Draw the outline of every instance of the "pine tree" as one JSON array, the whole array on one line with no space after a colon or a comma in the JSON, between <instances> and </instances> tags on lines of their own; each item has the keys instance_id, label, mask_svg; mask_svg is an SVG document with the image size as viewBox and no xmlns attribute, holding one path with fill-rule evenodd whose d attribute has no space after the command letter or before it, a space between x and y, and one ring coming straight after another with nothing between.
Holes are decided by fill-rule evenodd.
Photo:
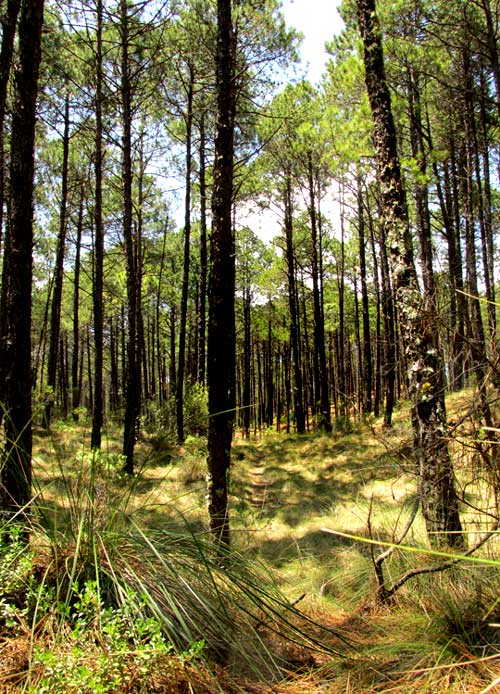
<instances>
[{"instance_id":1,"label":"pine tree","mask_svg":"<svg viewBox=\"0 0 500 694\"><path fill-rule=\"evenodd\" d=\"M41 57L41 38L43 19L43 0L24 0L21 7L19 30L20 55L15 74L15 100L12 118L10 174L9 245L5 251L3 274L7 278L5 299L2 305L2 358L4 362L4 378L3 391L5 414L5 446L1 469L0 507L3 512L16 511L28 504L31 497L32 468L31 463L32 446L31 310L33 225L33 188L36 109L39 69Z\"/></svg>"},{"instance_id":2,"label":"pine tree","mask_svg":"<svg viewBox=\"0 0 500 694\"><path fill-rule=\"evenodd\" d=\"M357 0L358 22L364 48L365 80L374 124L374 141L377 157L379 182L381 187L384 240L390 249L394 289L397 302L408 373L416 461L420 484L420 498L430 542L434 546L461 546L464 542L458 508L458 500L455 489L454 474L447 443L443 367L435 326L432 321L433 296L420 294L413 259L405 191L403 187L390 96L385 74L383 51L374 0Z\"/></svg>"}]
</instances>

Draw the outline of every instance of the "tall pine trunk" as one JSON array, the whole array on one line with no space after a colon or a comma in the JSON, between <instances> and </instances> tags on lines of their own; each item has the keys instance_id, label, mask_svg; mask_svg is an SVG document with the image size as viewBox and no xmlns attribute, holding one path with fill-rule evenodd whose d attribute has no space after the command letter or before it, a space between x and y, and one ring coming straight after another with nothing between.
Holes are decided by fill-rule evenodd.
<instances>
[{"instance_id":1,"label":"tall pine trunk","mask_svg":"<svg viewBox=\"0 0 500 694\"><path fill-rule=\"evenodd\" d=\"M315 189L315 175L311 151L308 156L309 213L311 228L311 258L313 293L314 329L314 345L315 349L314 364L314 371L316 407L318 414L318 429L325 431L331 431L331 417L326 364L326 358L321 290L322 280L320 273L320 267L317 211Z\"/></svg>"},{"instance_id":2,"label":"tall pine trunk","mask_svg":"<svg viewBox=\"0 0 500 694\"><path fill-rule=\"evenodd\" d=\"M463 213L465 230L465 245L466 285L469 296L471 335L471 351L475 374L478 385L481 413L486 424L492 431L494 424L487 394L488 372L488 359L481 307L479 296L479 284L477 268L475 222L474 209L480 198L476 194L474 182L475 160L474 134L475 130L474 120L473 86L469 51L464 48L462 57L463 61L464 93L464 123L465 137L461 176L462 190L462 197L464 201Z\"/></svg>"},{"instance_id":3,"label":"tall pine trunk","mask_svg":"<svg viewBox=\"0 0 500 694\"><path fill-rule=\"evenodd\" d=\"M69 112L70 107L69 98L69 93L67 93L65 99L63 144L63 156L61 178L61 199L56 258L50 319L50 332L49 351L47 363L47 384L49 391L49 397L45 409L45 425L48 430L50 424L53 404L56 400L56 379L60 340L61 309L64 273L64 261L66 245L68 193L68 173L70 137L69 132L70 127Z\"/></svg>"},{"instance_id":4,"label":"tall pine trunk","mask_svg":"<svg viewBox=\"0 0 500 694\"><path fill-rule=\"evenodd\" d=\"M199 341L198 350L198 356L199 360L198 369L198 381L201 385L205 385L206 367L206 305L207 283L207 222L206 215L207 199L205 148L205 114L202 112L199 128L199 184L200 206L200 249L199 253L200 269L199 298L198 311L199 311L198 324L198 337Z\"/></svg>"},{"instance_id":5,"label":"tall pine trunk","mask_svg":"<svg viewBox=\"0 0 500 694\"><path fill-rule=\"evenodd\" d=\"M365 79L374 125L374 139L382 197L384 238L390 249L395 294L398 302L401 333L408 368L415 455L419 477L420 499L430 543L434 546L462 546L464 542L455 487L454 474L447 443L443 367L433 324L429 320L432 304L426 295L422 296L419 290L413 260L405 194L403 186L397 149L396 131L393 119L389 91L386 80L382 47L374 0L357 0L358 21L364 48Z\"/></svg>"},{"instance_id":6,"label":"tall pine trunk","mask_svg":"<svg viewBox=\"0 0 500 694\"><path fill-rule=\"evenodd\" d=\"M5 255L3 272L8 276L7 289L2 307L4 331L1 336L5 379L3 386L5 417L5 448L1 467L0 508L4 513L15 512L27 504L31 496L32 469L31 464L32 445L31 310L33 226L33 189L36 106L41 48L41 36L43 20L43 0L26 0L22 3L19 30L19 43L20 51L15 78L15 100L12 119L10 176L11 190L9 228L9 253Z\"/></svg>"},{"instance_id":7,"label":"tall pine trunk","mask_svg":"<svg viewBox=\"0 0 500 694\"><path fill-rule=\"evenodd\" d=\"M193 66L189 64L189 80L187 86L187 111L185 117L186 136L185 173L185 205L184 228L184 246L183 269L178 352L178 364L176 390L176 407L177 439L179 443L183 442L185 437L184 426L184 389L186 345L186 333L190 262L191 212L191 184L192 150L193 99L194 81L194 71Z\"/></svg>"},{"instance_id":8,"label":"tall pine trunk","mask_svg":"<svg viewBox=\"0 0 500 694\"><path fill-rule=\"evenodd\" d=\"M121 62L121 83L120 87L122 127L122 179L123 231L125 243L127 287L127 329L126 392L123 451L125 459L124 470L127 474L134 474L134 451L138 432L141 396L141 385L138 340L138 329L139 293L140 289L139 274L141 270L138 266L138 257L133 228L132 171L132 103L130 73L128 0L120 1Z\"/></svg>"},{"instance_id":9,"label":"tall pine trunk","mask_svg":"<svg viewBox=\"0 0 500 694\"><path fill-rule=\"evenodd\" d=\"M365 236L365 218L362 191L362 182L361 175L358 175L357 180L358 235L360 266L361 295L363 335L362 350L362 357L360 356L362 363L362 386L363 394L362 407L364 413L371 413L372 407L373 374L372 361L372 353L369 312L369 305L367 283Z\"/></svg>"},{"instance_id":10,"label":"tall pine trunk","mask_svg":"<svg viewBox=\"0 0 500 694\"><path fill-rule=\"evenodd\" d=\"M94 253L93 309L94 315L94 395L92 415L91 449L99 449L101 445L101 434L103 422L103 329L104 325L103 294L104 231L102 205L103 129L103 56L102 52L103 16L103 0L97 0L95 70L96 68L95 119L95 160L94 164L95 186L94 217L95 234Z\"/></svg>"},{"instance_id":11,"label":"tall pine trunk","mask_svg":"<svg viewBox=\"0 0 500 694\"><path fill-rule=\"evenodd\" d=\"M244 333L243 342L242 395L241 404L242 402L242 425L244 437L248 439L250 436L250 425L251 413L250 409L251 401L251 301L250 278L246 275L242 298L243 306L243 329Z\"/></svg>"},{"instance_id":12,"label":"tall pine trunk","mask_svg":"<svg viewBox=\"0 0 500 694\"><path fill-rule=\"evenodd\" d=\"M210 245L209 305L207 371L209 420L208 431L207 457L208 475L208 507L211 531L218 545L229 547L230 533L227 503L235 398L235 310L234 303L235 281L234 239L232 221L233 172L234 166L234 123L236 98L235 75L235 40L232 19L232 0L217 0L217 36L216 71L217 116L212 201L212 229Z\"/></svg>"},{"instance_id":13,"label":"tall pine trunk","mask_svg":"<svg viewBox=\"0 0 500 694\"><path fill-rule=\"evenodd\" d=\"M286 257L288 288L288 296L290 319L291 358L293 366L293 400L295 424L297 433L305 433L304 401L303 382L300 355L299 315L293 243L293 226L291 180L291 175L286 174L284 197L285 212L284 225L286 248Z\"/></svg>"},{"instance_id":14,"label":"tall pine trunk","mask_svg":"<svg viewBox=\"0 0 500 694\"><path fill-rule=\"evenodd\" d=\"M5 119L7 99L8 87L12 64L12 59L17 19L21 2L18 0L8 0L6 13L2 16L2 36L0 54L0 250L2 245L5 197L5 151L4 147Z\"/></svg>"},{"instance_id":15,"label":"tall pine trunk","mask_svg":"<svg viewBox=\"0 0 500 694\"><path fill-rule=\"evenodd\" d=\"M74 421L78 421L79 417L78 409L80 405L81 391L79 377L79 360L80 338L79 310L80 304L80 271L81 243L83 228L83 212L84 200L83 183L82 185L81 196L78 215L76 240L73 291L73 331L71 378L72 404L72 415Z\"/></svg>"}]
</instances>

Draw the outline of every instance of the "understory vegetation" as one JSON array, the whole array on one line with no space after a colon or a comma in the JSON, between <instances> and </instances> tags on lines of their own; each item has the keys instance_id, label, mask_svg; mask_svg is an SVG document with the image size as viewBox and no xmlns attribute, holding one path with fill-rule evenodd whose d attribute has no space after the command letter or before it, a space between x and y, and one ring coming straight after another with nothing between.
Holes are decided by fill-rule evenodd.
<instances>
[{"instance_id":1,"label":"understory vegetation","mask_svg":"<svg viewBox=\"0 0 500 694\"><path fill-rule=\"evenodd\" d=\"M500 655L499 550L495 534L472 556L442 571L437 569L451 558L430 552L424 524L418 513L399 548L395 548L415 507L416 485L411 452L411 424L406 406L396 410L392 429L383 429L379 421L353 422L330 434L283 435L270 430L257 437L234 441L230 507L234 546L227 554L208 540L205 493L206 438L189 435L181 448L165 438L143 434L138 453L141 463L134 478L124 475L118 432L110 429L101 453L89 454L85 424L55 423L51 433L36 431L34 452L35 496L29 511L29 528L19 517L2 526L0 573L0 691L37 693L178 692L453 692L494 692ZM449 414L454 427L452 442L463 521L470 547L494 524L484 509L493 510L492 485L478 459L484 433L475 429L470 391L450 397ZM379 572L388 590L406 574L425 567L435 571L409 577L387 600L381 599ZM379 556L391 546L394 550L374 571Z\"/></svg>"},{"instance_id":2,"label":"understory vegetation","mask_svg":"<svg viewBox=\"0 0 500 694\"><path fill-rule=\"evenodd\" d=\"M285 16L290 4L276 0L70 0L4 0L0 20L0 690L14 694L237 694L462 692L484 694L500 689L500 530L498 273L500 86L500 0L345 0L336 3L344 26L325 46L324 74L313 84L298 65L301 37Z\"/></svg>"}]
</instances>

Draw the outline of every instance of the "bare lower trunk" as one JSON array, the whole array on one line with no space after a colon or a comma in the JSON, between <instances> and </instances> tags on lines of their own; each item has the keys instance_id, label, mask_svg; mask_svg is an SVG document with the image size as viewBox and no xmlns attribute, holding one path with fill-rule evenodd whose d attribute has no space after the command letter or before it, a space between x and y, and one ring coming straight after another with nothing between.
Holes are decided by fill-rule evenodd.
<instances>
[{"instance_id":1,"label":"bare lower trunk","mask_svg":"<svg viewBox=\"0 0 500 694\"><path fill-rule=\"evenodd\" d=\"M3 390L5 413L5 448L1 467L0 508L3 512L15 512L27 504L31 497L32 410L31 395L32 386L31 371L31 305L33 226L32 214L36 105L41 47L41 35L43 19L43 0L27 0L22 4L19 31L20 56L15 78L15 99L12 121L10 179L11 185L9 251L4 258L4 272L8 278L2 321L2 355L5 378Z\"/></svg>"},{"instance_id":2,"label":"bare lower trunk","mask_svg":"<svg viewBox=\"0 0 500 694\"><path fill-rule=\"evenodd\" d=\"M209 410L208 447L208 507L211 531L218 546L229 547L230 539L227 502L235 397L235 321L234 302L235 280L234 245L232 216L235 96L234 72L235 48L231 11L231 0L217 0L217 51L216 62L217 84L217 107L218 111L215 146L214 180L212 203L212 231L210 243L211 270L209 280L209 308L207 374Z\"/></svg>"}]
</instances>

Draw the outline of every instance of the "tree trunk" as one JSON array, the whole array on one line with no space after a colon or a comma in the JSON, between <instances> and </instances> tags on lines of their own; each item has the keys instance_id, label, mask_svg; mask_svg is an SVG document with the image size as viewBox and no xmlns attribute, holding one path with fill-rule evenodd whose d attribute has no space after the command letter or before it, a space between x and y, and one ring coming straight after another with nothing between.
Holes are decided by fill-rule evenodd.
<instances>
[{"instance_id":1,"label":"tree trunk","mask_svg":"<svg viewBox=\"0 0 500 694\"><path fill-rule=\"evenodd\" d=\"M429 208L427 180L427 160L423 140L420 92L418 76L413 68L408 68L408 92L410 136L412 155L416 162L419 174L414 193L422 273L424 290L428 296L430 301L434 301L435 285L432 258L432 249L431 226Z\"/></svg>"},{"instance_id":2,"label":"tree trunk","mask_svg":"<svg viewBox=\"0 0 500 694\"><path fill-rule=\"evenodd\" d=\"M26 0L22 3L19 30L20 55L15 76L15 100L12 119L10 176L11 190L9 229L9 253L4 258L4 271L9 279L5 302L2 308L6 330L1 336L4 365L5 448L1 468L0 509L7 514L16 512L30 502L32 473L31 460L32 448L31 312L33 224L33 188L36 106L41 48L41 36L43 20L43 0Z\"/></svg>"},{"instance_id":3,"label":"tree trunk","mask_svg":"<svg viewBox=\"0 0 500 694\"><path fill-rule=\"evenodd\" d=\"M164 372L162 357L161 327L161 298L162 282L165 263L168 228L168 220L165 224L162 245L162 250L159 270L158 273L158 282L156 294L155 310L156 330L156 342L157 366L159 381L159 404L162 405L165 399L166 375Z\"/></svg>"},{"instance_id":4,"label":"tree trunk","mask_svg":"<svg viewBox=\"0 0 500 694\"><path fill-rule=\"evenodd\" d=\"M168 396L171 397L175 395L176 389L177 372L176 369L176 313L175 306L170 307L169 334L170 353L169 358L169 387Z\"/></svg>"},{"instance_id":5,"label":"tree trunk","mask_svg":"<svg viewBox=\"0 0 500 694\"><path fill-rule=\"evenodd\" d=\"M450 285L449 289L450 299L450 328L449 389L456 392L465 386L465 356L466 352L465 335L466 325L468 321L467 299L464 293L464 287L462 269L462 257L460 239L460 227L458 195L458 187L456 183L455 146L453 137L450 135L449 144L450 157L448 161L443 162L443 171L441 176L435 161L433 167L447 246L447 256ZM432 141L429 142L432 151Z\"/></svg>"},{"instance_id":6,"label":"tree trunk","mask_svg":"<svg viewBox=\"0 0 500 694\"><path fill-rule=\"evenodd\" d=\"M392 417L395 401L395 394L397 359L396 325L395 310L393 293L391 283L389 261L387 255L386 241L383 237L383 230L379 229L380 264L382 285L382 310L384 326L384 369L383 376L385 396L384 415L384 427L392 427Z\"/></svg>"},{"instance_id":7,"label":"tree trunk","mask_svg":"<svg viewBox=\"0 0 500 694\"><path fill-rule=\"evenodd\" d=\"M80 271L81 243L83 228L83 211L84 201L83 184L82 187L81 196L78 215L76 240L73 291L73 333L72 356L71 378L72 398L72 415L75 422L79 419L78 409L80 406L80 399L81 395L79 377L79 364L80 334L79 315L80 293Z\"/></svg>"},{"instance_id":8,"label":"tree trunk","mask_svg":"<svg viewBox=\"0 0 500 694\"><path fill-rule=\"evenodd\" d=\"M205 385L206 360L206 305L207 283L207 235L206 202L207 193L206 180L205 145L205 115L202 113L200 124L199 163L200 225L200 267L199 304L198 333L199 342L198 349L199 360L198 373L198 380L200 384Z\"/></svg>"},{"instance_id":9,"label":"tree trunk","mask_svg":"<svg viewBox=\"0 0 500 694\"><path fill-rule=\"evenodd\" d=\"M331 417L326 364L326 356L324 334L324 324L322 308L321 281L319 270L317 209L316 211L315 180L311 151L308 156L309 215L311 226L311 261L313 292L314 327L315 367L315 395L318 414L318 429L327 432L331 431Z\"/></svg>"},{"instance_id":10,"label":"tree trunk","mask_svg":"<svg viewBox=\"0 0 500 694\"><path fill-rule=\"evenodd\" d=\"M214 177L212 199L212 230L210 242L209 311L207 373L209 416L208 439L208 506L211 532L219 545L229 547L230 541L229 522L227 503L235 398L235 311L234 307L235 275L234 240L232 221L233 172L234 162L234 124L236 101L235 70L235 39L233 31L231 0L217 0L217 41L216 64L217 119L215 145Z\"/></svg>"},{"instance_id":11,"label":"tree trunk","mask_svg":"<svg viewBox=\"0 0 500 694\"><path fill-rule=\"evenodd\" d=\"M112 317L110 317L109 322L110 362L110 410L115 413L119 410L119 386L118 363L118 342L117 331Z\"/></svg>"},{"instance_id":12,"label":"tree trunk","mask_svg":"<svg viewBox=\"0 0 500 694\"><path fill-rule=\"evenodd\" d=\"M193 108L194 70L191 64L189 70L189 79L187 87L187 111L185 117L186 134L185 177L185 204L184 227L184 253L179 335L177 380L176 387L176 407L177 439L180 444L185 440L184 425L184 393L187 315L190 263L191 210L191 202L192 136Z\"/></svg>"},{"instance_id":13,"label":"tree trunk","mask_svg":"<svg viewBox=\"0 0 500 694\"><path fill-rule=\"evenodd\" d=\"M305 433L303 382L300 359L299 331L298 326L299 322L298 313L294 254L293 245L293 227L291 181L287 174L285 192L285 213L284 224L286 247L286 255L288 286L288 297L290 317L290 331L291 353L293 368L293 399L295 424L297 433Z\"/></svg>"},{"instance_id":14,"label":"tree trunk","mask_svg":"<svg viewBox=\"0 0 500 694\"><path fill-rule=\"evenodd\" d=\"M127 0L120 0L121 63L121 81L120 90L122 114L122 192L123 214L123 231L125 242L127 286L127 351L126 374L126 394L123 451L125 458L124 471L128 474L134 474L134 451L138 432L141 396L140 367L138 349L139 272L137 250L133 230L132 167L132 115L129 46L129 21Z\"/></svg>"},{"instance_id":15,"label":"tree trunk","mask_svg":"<svg viewBox=\"0 0 500 694\"><path fill-rule=\"evenodd\" d=\"M95 160L94 164L95 186L94 217L95 235L94 258L93 306L94 318L94 394L92 414L91 448L98 450L101 446L101 434L103 422L103 331L104 325L103 292L104 234L102 206L103 127L103 116L102 112L103 92L103 56L102 52L103 26L103 0L97 0L95 69L96 73L96 89L94 106L95 110Z\"/></svg>"},{"instance_id":16,"label":"tree trunk","mask_svg":"<svg viewBox=\"0 0 500 694\"><path fill-rule=\"evenodd\" d=\"M433 323L429 323L428 312L432 310L432 304L419 291L413 261L405 195L402 183L390 97L385 75L382 47L374 0L357 0L358 21L364 48L365 80L374 124L374 141L377 155L378 173L382 194L384 238L390 248L395 292L398 302L401 331L408 368L415 453L420 479L420 497L430 543L434 546L464 546L464 540L460 519L452 465L447 445L443 369Z\"/></svg>"},{"instance_id":17,"label":"tree trunk","mask_svg":"<svg viewBox=\"0 0 500 694\"><path fill-rule=\"evenodd\" d=\"M3 225L5 198L5 152L4 147L5 117L7 98L8 86L12 65L12 58L17 19L21 3L20 0L8 0L6 13L2 17L2 36L0 54L0 251L2 246Z\"/></svg>"},{"instance_id":18,"label":"tree trunk","mask_svg":"<svg viewBox=\"0 0 500 694\"><path fill-rule=\"evenodd\" d=\"M469 297L471 332L471 349L474 371L478 385L481 413L487 426L493 429L494 424L486 390L487 386L487 371L488 361L479 294L475 237L474 203L475 199L474 174L475 168L474 124L474 108L472 97L473 89L469 51L464 49L463 53L464 99L465 150L462 159L462 197L464 201L465 240L467 293Z\"/></svg>"},{"instance_id":19,"label":"tree trunk","mask_svg":"<svg viewBox=\"0 0 500 694\"><path fill-rule=\"evenodd\" d=\"M272 327L271 321L272 311L272 304L270 298L269 300L268 330L267 349L267 377L266 400L266 422L268 427L272 427L274 414L274 397L275 393L274 378L273 350Z\"/></svg>"},{"instance_id":20,"label":"tree trunk","mask_svg":"<svg viewBox=\"0 0 500 694\"><path fill-rule=\"evenodd\" d=\"M373 379L372 356L370 326L366 268L365 229L365 220L362 190L362 183L361 176L358 174L357 187L358 229L359 257L360 257L360 270L362 317L363 332L362 355L362 378L363 400L362 405L364 413L371 413L372 409L372 401Z\"/></svg>"},{"instance_id":21,"label":"tree trunk","mask_svg":"<svg viewBox=\"0 0 500 694\"><path fill-rule=\"evenodd\" d=\"M243 325L244 331L242 381L243 381L242 404L242 415L243 431L244 437L248 439L250 436L250 406L251 402L250 398L251 384L250 380L251 378L251 293L248 284L244 287L243 294ZM250 278L247 278L248 283Z\"/></svg>"},{"instance_id":22,"label":"tree trunk","mask_svg":"<svg viewBox=\"0 0 500 694\"><path fill-rule=\"evenodd\" d=\"M487 307L491 349L495 357L497 356L496 325L497 321L496 316L495 267L494 260L495 256L493 226L492 197L490 167L490 141L487 123L487 101L488 97L486 77L482 69L481 76L481 93L480 102L481 124L481 144L478 148L477 156L478 160L478 184L480 179L479 166L479 159L481 160L484 204L484 231L482 235L483 261L488 273L487 296L488 302Z\"/></svg>"},{"instance_id":23,"label":"tree trunk","mask_svg":"<svg viewBox=\"0 0 500 694\"><path fill-rule=\"evenodd\" d=\"M480 0L481 5L485 16L487 35L487 45L490 62L491 70L493 74L496 94L496 106L499 118L500 116L500 67L498 47L498 33L495 27L496 20L491 9L490 0Z\"/></svg>"},{"instance_id":24,"label":"tree trunk","mask_svg":"<svg viewBox=\"0 0 500 694\"><path fill-rule=\"evenodd\" d=\"M373 268L374 284L376 299L376 320L375 335L376 339L375 348L376 352L375 357L375 382L374 403L373 410L375 417L379 416L382 393L382 311L382 293L380 288L379 269L375 241L374 225L372 216L368 206L368 222L370 237L370 244L373 263Z\"/></svg>"},{"instance_id":25,"label":"tree trunk","mask_svg":"<svg viewBox=\"0 0 500 694\"><path fill-rule=\"evenodd\" d=\"M56 400L56 379L58 360L58 351L60 343L60 325L64 270L64 262L66 246L68 192L68 171L70 138L69 131L70 127L69 112L69 93L67 93L65 99L62 170L60 214L55 268L51 309L49 351L47 365L47 375L48 399L45 409L45 427L49 430L53 405Z\"/></svg>"},{"instance_id":26,"label":"tree trunk","mask_svg":"<svg viewBox=\"0 0 500 694\"><path fill-rule=\"evenodd\" d=\"M339 405L339 409L341 420L347 416L346 389L346 363L344 351L345 345L345 313L344 309L345 303L345 217L344 194L343 188L340 188L341 195L340 210L340 252L337 264L337 274L339 323L337 343L337 384Z\"/></svg>"}]
</instances>

